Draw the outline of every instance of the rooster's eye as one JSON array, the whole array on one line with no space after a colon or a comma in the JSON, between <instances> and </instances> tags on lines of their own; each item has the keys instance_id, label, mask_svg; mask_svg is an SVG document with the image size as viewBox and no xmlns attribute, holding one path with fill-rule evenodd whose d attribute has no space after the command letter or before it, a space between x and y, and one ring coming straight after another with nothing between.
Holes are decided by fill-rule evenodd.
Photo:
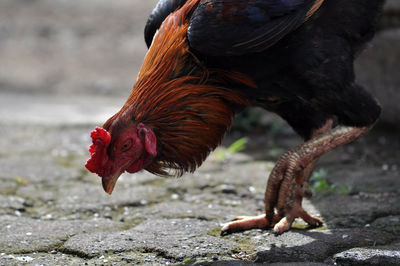
<instances>
[{"instance_id":1,"label":"rooster's eye","mask_svg":"<svg viewBox=\"0 0 400 266\"><path fill-rule=\"evenodd\" d=\"M126 140L122 146L122 151L126 151L130 149L132 145L132 141L133 140L129 139L127 140Z\"/></svg>"}]
</instances>

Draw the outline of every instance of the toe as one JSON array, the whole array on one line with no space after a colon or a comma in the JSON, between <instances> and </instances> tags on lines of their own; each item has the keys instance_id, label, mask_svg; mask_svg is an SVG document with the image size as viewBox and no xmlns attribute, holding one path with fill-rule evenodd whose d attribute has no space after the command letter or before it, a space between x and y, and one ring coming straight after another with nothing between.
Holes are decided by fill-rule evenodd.
<instances>
[{"instance_id":1,"label":"toe","mask_svg":"<svg viewBox=\"0 0 400 266\"><path fill-rule=\"evenodd\" d=\"M289 230L294 220L294 218L290 217L284 217L274 226L273 230L274 234L279 235Z\"/></svg>"},{"instance_id":2,"label":"toe","mask_svg":"<svg viewBox=\"0 0 400 266\"><path fill-rule=\"evenodd\" d=\"M301 207L299 207L298 212L298 217L302 218L305 222L312 226L313 226L317 227L322 226L323 222L320 218L312 216Z\"/></svg>"},{"instance_id":3,"label":"toe","mask_svg":"<svg viewBox=\"0 0 400 266\"><path fill-rule=\"evenodd\" d=\"M221 230L221 235L225 235L233 233L238 232L254 229L264 229L268 227L268 223L266 218L264 214L259 216L249 217L240 217L241 219L231 222L223 226Z\"/></svg>"}]
</instances>

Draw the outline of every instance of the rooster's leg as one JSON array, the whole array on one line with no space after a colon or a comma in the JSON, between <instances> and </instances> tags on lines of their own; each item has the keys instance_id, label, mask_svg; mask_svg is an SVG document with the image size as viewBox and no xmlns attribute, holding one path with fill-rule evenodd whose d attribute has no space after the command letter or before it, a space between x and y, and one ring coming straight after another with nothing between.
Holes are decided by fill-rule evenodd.
<instances>
[{"instance_id":1,"label":"rooster's leg","mask_svg":"<svg viewBox=\"0 0 400 266\"><path fill-rule=\"evenodd\" d=\"M311 225L318 226L322 224L321 220L308 214L301 206L302 197L311 197L311 192L308 188L308 180L316 163L318 158L325 153L341 145L351 142L367 133L373 127L347 127L341 126L329 131L332 122L328 121L326 125L319 131L315 131L310 140L286 153L279 159L270 176L268 182L265 195L265 215L254 217L239 217L239 219L224 226L221 233L225 234L257 228L265 228L274 226L274 232L278 234L282 233L288 230L295 218L300 217ZM273 213L275 208L278 213Z\"/></svg>"},{"instance_id":2,"label":"rooster's leg","mask_svg":"<svg viewBox=\"0 0 400 266\"><path fill-rule=\"evenodd\" d=\"M270 222L274 211L274 207L278 209L278 217L280 217L280 221L273 221L277 218L272 219L272 226L279 222L274 229L280 228L279 232L274 230L277 234L288 230L296 217L300 217L309 224L313 226L318 226L322 224L322 220L312 216L302 209L301 205L303 197L308 198L312 197L312 193L308 186L308 182L318 160L318 157L311 161L303 170L298 172L294 178L289 179L291 184L283 183L282 182L285 178L285 174L288 169L288 165L291 157L295 151L305 144L304 144L284 154L278 161L270 175L265 194L265 210L267 218ZM289 202L288 205L292 205L295 210L289 215L284 215L284 211L276 206L278 202L278 198L285 198L285 195L289 192L291 192L291 196L287 195L286 197ZM310 139L314 139L323 134L328 132L332 129L333 119L328 119L322 127L313 130ZM284 189L280 189L282 184ZM288 184L291 188L287 188Z\"/></svg>"},{"instance_id":3,"label":"rooster's leg","mask_svg":"<svg viewBox=\"0 0 400 266\"><path fill-rule=\"evenodd\" d=\"M284 169L275 174L273 172L268 184L266 194L266 216L269 221L275 220L270 218L273 214L273 208L275 207L279 216L283 217L274 227L274 233L280 234L288 230L295 218L300 217L312 226L318 226L322 224L321 220L310 215L302 208L301 203L303 197L310 197L311 193L308 188L308 180L311 173L309 170L315 163L318 158L325 153L341 145L351 142L367 133L373 126L363 127L348 127L340 126L326 133L313 138L284 155L276 167L278 169ZM278 199L276 202L276 196L268 192L276 187L279 189ZM305 174L301 174L302 170Z\"/></svg>"},{"instance_id":4,"label":"rooster's leg","mask_svg":"<svg viewBox=\"0 0 400 266\"><path fill-rule=\"evenodd\" d=\"M270 175L265 195L266 204L265 205L265 214L257 216L240 216L233 218L234 221L227 224L222 228L221 233L223 235L235 232L245 231L252 229L263 229L274 226L277 223L283 218L282 214L274 214L274 208L278 201L278 194L280 185L283 179L285 167L284 163L287 159L289 152L280 158ZM332 119L328 119L326 123L321 127L312 131L311 138L313 138L330 130L333 122ZM316 159L306 167L300 176L302 176L304 180L308 180L315 166L317 159ZM311 191L303 188L302 194L305 197L311 197ZM303 219L309 221L312 219L305 219L306 212ZM301 198L299 203L301 207Z\"/></svg>"}]
</instances>

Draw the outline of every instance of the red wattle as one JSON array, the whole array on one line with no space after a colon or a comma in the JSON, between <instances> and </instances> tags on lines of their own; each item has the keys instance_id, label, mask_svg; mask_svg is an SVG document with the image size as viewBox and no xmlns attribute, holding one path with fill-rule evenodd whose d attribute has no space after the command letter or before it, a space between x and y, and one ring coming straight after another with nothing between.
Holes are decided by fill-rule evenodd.
<instances>
[{"instance_id":1,"label":"red wattle","mask_svg":"<svg viewBox=\"0 0 400 266\"><path fill-rule=\"evenodd\" d=\"M132 174L137 172L143 169L143 161L141 160L137 160L126 169L127 172Z\"/></svg>"}]
</instances>

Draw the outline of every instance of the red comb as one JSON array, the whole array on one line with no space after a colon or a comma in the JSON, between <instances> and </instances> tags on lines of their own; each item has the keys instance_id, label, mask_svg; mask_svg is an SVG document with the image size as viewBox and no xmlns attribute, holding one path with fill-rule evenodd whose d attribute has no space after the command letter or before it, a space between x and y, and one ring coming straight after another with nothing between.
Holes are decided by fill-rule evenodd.
<instances>
[{"instance_id":1,"label":"red comb","mask_svg":"<svg viewBox=\"0 0 400 266\"><path fill-rule=\"evenodd\" d=\"M95 173L101 176L104 174L104 169L102 169L108 160L107 149L110 143L111 139L110 135L104 128L96 127L94 131L91 132L92 144L89 149L91 156L86 162L85 166L90 172Z\"/></svg>"}]
</instances>

